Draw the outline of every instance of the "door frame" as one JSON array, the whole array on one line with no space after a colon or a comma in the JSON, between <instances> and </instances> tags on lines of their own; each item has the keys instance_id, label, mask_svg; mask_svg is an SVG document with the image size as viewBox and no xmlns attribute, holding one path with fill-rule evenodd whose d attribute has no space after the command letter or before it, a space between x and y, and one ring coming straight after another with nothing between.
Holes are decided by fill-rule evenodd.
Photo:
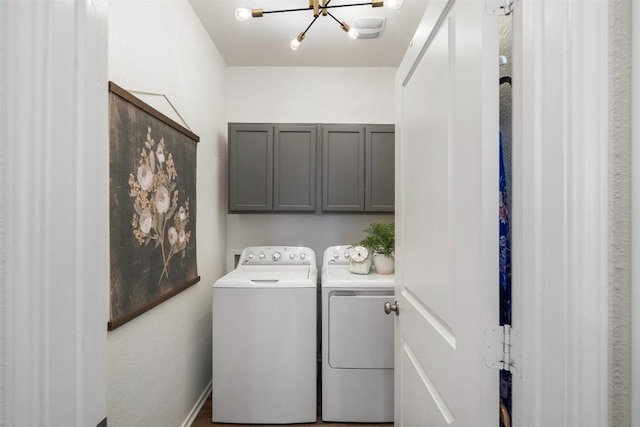
<instances>
[{"instance_id":1,"label":"door frame","mask_svg":"<svg viewBox=\"0 0 640 427\"><path fill-rule=\"evenodd\" d=\"M0 2L0 193L0 389L0 425L47 425L88 426L100 424L106 419L106 368L109 273L109 214L108 209L109 171L107 63L108 51L108 13L106 0L88 2Z\"/></svg>"},{"instance_id":2,"label":"door frame","mask_svg":"<svg viewBox=\"0 0 640 427\"><path fill-rule=\"evenodd\" d=\"M609 230L608 147L608 2L586 2L542 0L516 2L514 14L513 169L512 261L513 273L513 327L522 334L522 374L514 376L513 424L519 426L563 425L568 426L608 425L608 234Z\"/></svg>"}]
</instances>

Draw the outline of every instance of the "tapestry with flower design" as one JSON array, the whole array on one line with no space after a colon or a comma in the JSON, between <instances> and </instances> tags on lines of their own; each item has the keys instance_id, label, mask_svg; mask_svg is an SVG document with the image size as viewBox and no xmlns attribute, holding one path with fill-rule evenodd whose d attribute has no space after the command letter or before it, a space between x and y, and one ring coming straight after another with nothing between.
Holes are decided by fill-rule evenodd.
<instances>
[{"instance_id":1,"label":"tapestry with flower design","mask_svg":"<svg viewBox=\"0 0 640 427\"><path fill-rule=\"evenodd\" d=\"M110 320L107 329L112 330L152 308L199 281L196 258L196 151L198 136L118 86L111 82L109 86L110 180Z\"/></svg>"}]
</instances>

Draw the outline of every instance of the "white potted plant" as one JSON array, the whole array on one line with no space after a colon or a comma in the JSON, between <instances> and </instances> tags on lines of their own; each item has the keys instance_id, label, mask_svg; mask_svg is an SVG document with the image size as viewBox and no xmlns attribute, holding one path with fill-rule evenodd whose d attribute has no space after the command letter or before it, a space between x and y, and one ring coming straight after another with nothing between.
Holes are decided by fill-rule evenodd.
<instances>
[{"instance_id":1,"label":"white potted plant","mask_svg":"<svg viewBox=\"0 0 640 427\"><path fill-rule=\"evenodd\" d=\"M373 262L377 273L382 274L392 274L394 270L395 231L394 223L386 223L379 222L375 223L371 223L369 228L364 231L368 234L359 244L368 248L373 254Z\"/></svg>"}]
</instances>

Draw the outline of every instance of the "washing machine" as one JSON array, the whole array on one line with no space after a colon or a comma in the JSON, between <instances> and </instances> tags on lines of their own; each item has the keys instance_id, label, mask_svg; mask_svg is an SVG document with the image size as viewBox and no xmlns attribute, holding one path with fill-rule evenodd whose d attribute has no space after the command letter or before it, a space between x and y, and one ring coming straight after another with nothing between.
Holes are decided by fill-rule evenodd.
<instances>
[{"instance_id":1,"label":"washing machine","mask_svg":"<svg viewBox=\"0 0 640 427\"><path fill-rule=\"evenodd\" d=\"M323 255L321 282L322 316L322 419L326 421L351 422L394 422L394 317L384 313L384 302L394 303L394 275L379 275L373 271L366 275L350 274L348 245L327 247Z\"/></svg>"},{"instance_id":2,"label":"washing machine","mask_svg":"<svg viewBox=\"0 0 640 427\"><path fill-rule=\"evenodd\" d=\"M212 365L212 421L224 423L263 424L283 424L313 422L317 421L317 344L316 331L317 271L315 255L311 248L291 246L274 246L270 247L248 247L243 250L236 268L214 283L212 292L213 346Z\"/></svg>"}]
</instances>

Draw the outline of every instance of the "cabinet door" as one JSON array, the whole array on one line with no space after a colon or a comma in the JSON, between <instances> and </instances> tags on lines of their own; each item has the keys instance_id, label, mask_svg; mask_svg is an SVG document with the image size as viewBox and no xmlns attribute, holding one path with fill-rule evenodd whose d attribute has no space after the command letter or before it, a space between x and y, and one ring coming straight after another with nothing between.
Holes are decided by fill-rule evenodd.
<instances>
[{"instance_id":1,"label":"cabinet door","mask_svg":"<svg viewBox=\"0 0 640 427\"><path fill-rule=\"evenodd\" d=\"M365 182L365 212L394 212L394 204L395 194L394 190L395 176L394 160L395 142L395 133L393 125L366 126L366 145L365 156L366 164L365 171L366 175Z\"/></svg>"},{"instance_id":2,"label":"cabinet door","mask_svg":"<svg viewBox=\"0 0 640 427\"><path fill-rule=\"evenodd\" d=\"M314 211L316 206L316 168L317 130L316 126L302 125L276 125L274 131L274 211Z\"/></svg>"},{"instance_id":3,"label":"cabinet door","mask_svg":"<svg viewBox=\"0 0 640 427\"><path fill-rule=\"evenodd\" d=\"M229 124L229 208L229 212L246 211L271 211L273 206L273 125L263 124Z\"/></svg>"},{"instance_id":4,"label":"cabinet door","mask_svg":"<svg viewBox=\"0 0 640 427\"><path fill-rule=\"evenodd\" d=\"M323 211L347 211L364 212L364 153L365 149L364 136L364 126L352 125L328 125L323 127L322 134L323 164L323 194L322 207Z\"/></svg>"}]
</instances>

